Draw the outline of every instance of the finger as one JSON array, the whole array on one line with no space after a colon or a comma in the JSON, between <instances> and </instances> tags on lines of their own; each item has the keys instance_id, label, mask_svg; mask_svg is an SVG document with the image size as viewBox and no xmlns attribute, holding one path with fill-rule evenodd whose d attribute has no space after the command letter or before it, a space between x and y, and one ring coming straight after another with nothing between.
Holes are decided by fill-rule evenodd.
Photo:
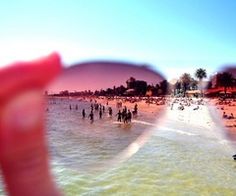
<instances>
[{"instance_id":1,"label":"finger","mask_svg":"<svg viewBox=\"0 0 236 196\"><path fill-rule=\"evenodd\" d=\"M56 52L46 57L37 60L29 62L16 62L10 65L6 68L0 69L0 81L1 85L0 92L0 105L4 102L15 95L22 91L34 88L39 88L39 89L43 87L58 74L61 70L61 64L60 57Z\"/></svg>"}]
</instances>

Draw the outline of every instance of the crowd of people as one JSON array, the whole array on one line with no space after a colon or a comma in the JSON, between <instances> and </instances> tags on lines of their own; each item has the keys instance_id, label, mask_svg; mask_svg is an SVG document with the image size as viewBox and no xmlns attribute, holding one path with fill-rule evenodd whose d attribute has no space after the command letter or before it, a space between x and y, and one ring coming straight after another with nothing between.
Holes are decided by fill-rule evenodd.
<instances>
[{"instance_id":1,"label":"crowd of people","mask_svg":"<svg viewBox=\"0 0 236 196\"><path fill-rule=\"evenodd\" d=\"M235 114L236 99L235 98L231 98L225 99L221 97L219 97L215 104L218 107L216 108L220 110L224 113L222 113L222 118L226 127L231 129L235 131L236 123L236 117L234 116Z\"/></svg>"},{"instance_id":2,"label":"crowd of people","mask_svg":"<svg viewBox=\"0 0 236 196\"><path fill-rule=\"evenodd\" d=\"M92 124L93 123L95 118L94 119L95 114L97 114L99 119L100 119L104 118L104 114L107 113L108 115L108 117L112 118L113 117L113 111L112 107L109 106L108 101L106 102L106 106L99 103L95 100L90 100L91 103L89 112L88 114L84 108L82 110L82 118L85 119L86 119L87 116ZM118 104L116 105L118 112L118 113L114 115L115 116L117 117L117 121L119 122L123 122L124 124L131 123L132 119L132 117L137 116L138 112L138 105L137 102L134 106L133 112L125 106L124 106L122 110L122 104ZM71 110L74 109L73 108L71 104L69 106L70 111ZM74 108L76 110L78 110L78 105L76 104Z\"/></svg>"},{"instance_id":3,"label":"crowd of people","mask_svg":"<svg viewBox=\"0 0 236 196\"><path fill-rule=\"evenodd\" d=\"M174 105L176 105L177 103L178 107L177 106L178 110L185 110L186 107L195 106L193 109L193 110L197 110L200 109L200 105L205 105L204 99L203 98L199 99L195 100L197 99L189 98L174 98L171 104L170 105L172 111L174 109Z\"/></svg>"}]
</instances>

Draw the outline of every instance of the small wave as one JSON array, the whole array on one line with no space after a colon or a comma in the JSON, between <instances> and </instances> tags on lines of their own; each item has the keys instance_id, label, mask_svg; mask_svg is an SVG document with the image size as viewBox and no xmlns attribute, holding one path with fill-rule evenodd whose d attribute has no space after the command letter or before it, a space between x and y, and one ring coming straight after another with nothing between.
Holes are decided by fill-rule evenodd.
<instances>
[{"instance_id":1,"label":"small wave","mask_svg":"<svg viewBox=\"0 0 236 196\"><path fill-rule=\"evenodd\" d=\"M146 125L153 126L158 126L154 123L147 122L145 121L134 120L131 122L133 122Z\"/></svg>"},{"instance_id":2,"label":"small wave","mask_svg":"<svg viewBox=\"0 0 236 196\"><path fill-rule=\"evenodd\" d=\"M228 144L230 142L226 140L219 140L219 143L225 145L223 144Z\"/></svg>"},{"instance_id":3,"label":"small wave","mask_svg":"<svg viewBox=\"0 0 236 196\"><path fill-rule=\"evenodd\" d=\"M197 134L191 133L176 129L174 129L166 127L160 127L159 129L171 132L179 133L179 134L191 136L197 136Z\"/></svg>"},{"instance_id":4,"label":"small wave","mask_svg":"<svg viewBox=\"0 0 236 196\"><path fill-rule=\"evenodd\" d=\"M145 121L133 120L132 123L136 123L146 125L152 126L156 126L156 124L154 123L147 122ZM123 124L125 123L121 122L114 121L113 124Z\"/></svg>"}]
</instances>

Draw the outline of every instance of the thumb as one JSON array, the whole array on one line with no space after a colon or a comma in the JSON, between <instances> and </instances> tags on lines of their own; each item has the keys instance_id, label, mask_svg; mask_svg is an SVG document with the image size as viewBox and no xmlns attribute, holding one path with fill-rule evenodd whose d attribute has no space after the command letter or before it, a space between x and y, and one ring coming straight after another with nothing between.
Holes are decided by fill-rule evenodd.
<instances>
[{"instance_id":1,"label":"thumb","mask_svg":"<svg viewBox=\"0 0 236 196\"><path fill-rule=\"evenodd\" d=\"M61 71L61 64L59 55L55 53L46 57L30 62L17 62L4 69L0 70L0 84L1 82L0 96L0 162L7 190L10 195L58 195L49 170L47 146L46 146L44 134L43 103L43 90L47 83L55 77ZM37 186L37 191L35 191L35 186Z\"/></svg>"}]
</instances>

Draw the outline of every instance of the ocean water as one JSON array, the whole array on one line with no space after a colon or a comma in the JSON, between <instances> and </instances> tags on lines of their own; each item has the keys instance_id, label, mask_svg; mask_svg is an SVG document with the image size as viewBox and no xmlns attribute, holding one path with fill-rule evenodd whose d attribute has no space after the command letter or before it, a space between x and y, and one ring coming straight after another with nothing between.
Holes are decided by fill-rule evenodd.
<instances>
[{"instance_id":1,"label":"ocean water","mask_svg":"<svg viewBox=\"0 0 236 196\"><path fill-rule=\"evenodd\" d=\"M91 172L103 170L103 166L107 169L108 164L110 165L111 160L119 158L118 155L126 149L142 135L146 133L149 129L155 125L155 115L146 115L146 113L139 113L138 117L134 119L131 124L118 123L116 114L119 110L113 107L113 116L109 117L107 108L110 107L105 105L106 109L101 119L99 117L99 112L94 109L94 120L92 124L88 116L90 112L90 102L74 100L72 99L59 99L55 102L51 102L48 107L49 110L46 117L47 123L48 137L50 145L50 151L54 162L79 171L86 171ZM86 113L86 117L82 119L82 109L85 109ZM71 104L72 110L68 109ZM78 106L78 110L75 109L76 105Z\"/></svg>"},{"instance_id":2,"label":"ocean water","mask_svg":"<svg viewBox=\"0 0 236 196\"><path fill-rule=\"evenodd\" d=\"M52 158L51 167L57 183L65 195L162 195L236 195L236 162L232 160L231 156L235 153L232 141L228 141L222 134L222 127L216 123L217 117L211 115L209 111L205 109L204 112L208 114L204 116L199 113L186 113L173 117L173 111L167 109L165 118L156 125L154 122L156 115L145 113L140 113L138 117L133 121L132 125L116 124L116 117L110 118L105 114L102 119L98 119L96 112L95 115L95 121L91 124L88 118L82 120L81 111L84 107L89 112L90 103L83 101L68 99L59 99L57 100L49 100L48 111L46 115L47 131L47 135L50 147L50 153ZM123 155L121 152L125 151L141 136L147 133L152 133L145 144L139 150L126 160L119 161L119 157ZM190 126L190 119L197 119L201 122L209 121L209 126L200 123ZM71 103L73 110L68 110ZM77 103L79 110L74 110Z\"/></svg>"},{"instance_id":3,"label":"ocean water","mask_svg":"<svg viewBox=\"0 0 236 196\"><path fill-rule=\"evenodd\" d=\"M149 114L141 114L131 127L119 125L114 123L115 119L106 118L102 120L96 119L94 123L90 124L88 119L81 121L81 108L90 108L90 104L86 102L79 102L75 100L66 100L49 106L48 119L48 133L53 161L52 166L57 182L66 195L236 195L236 163L232 159L233 148L228 140L223 137L220 131L221 127L214 123L208 127L201 125L189 126L189 122L178 120L187 116L177 116L178 121L171 117L171 111L167 111L166 117L159 127L153 125L153 116ZM130 158L123 162L111 165L107 163L116 156L131 143L136 140L138 136L152 129L152 135L144 146ZM67 104L78 104L79 109L70 111ZM200 118L199 114L187 118ZM212 117L209 112L208 118L210 123Z\"/></svg>"}]
</instances>

